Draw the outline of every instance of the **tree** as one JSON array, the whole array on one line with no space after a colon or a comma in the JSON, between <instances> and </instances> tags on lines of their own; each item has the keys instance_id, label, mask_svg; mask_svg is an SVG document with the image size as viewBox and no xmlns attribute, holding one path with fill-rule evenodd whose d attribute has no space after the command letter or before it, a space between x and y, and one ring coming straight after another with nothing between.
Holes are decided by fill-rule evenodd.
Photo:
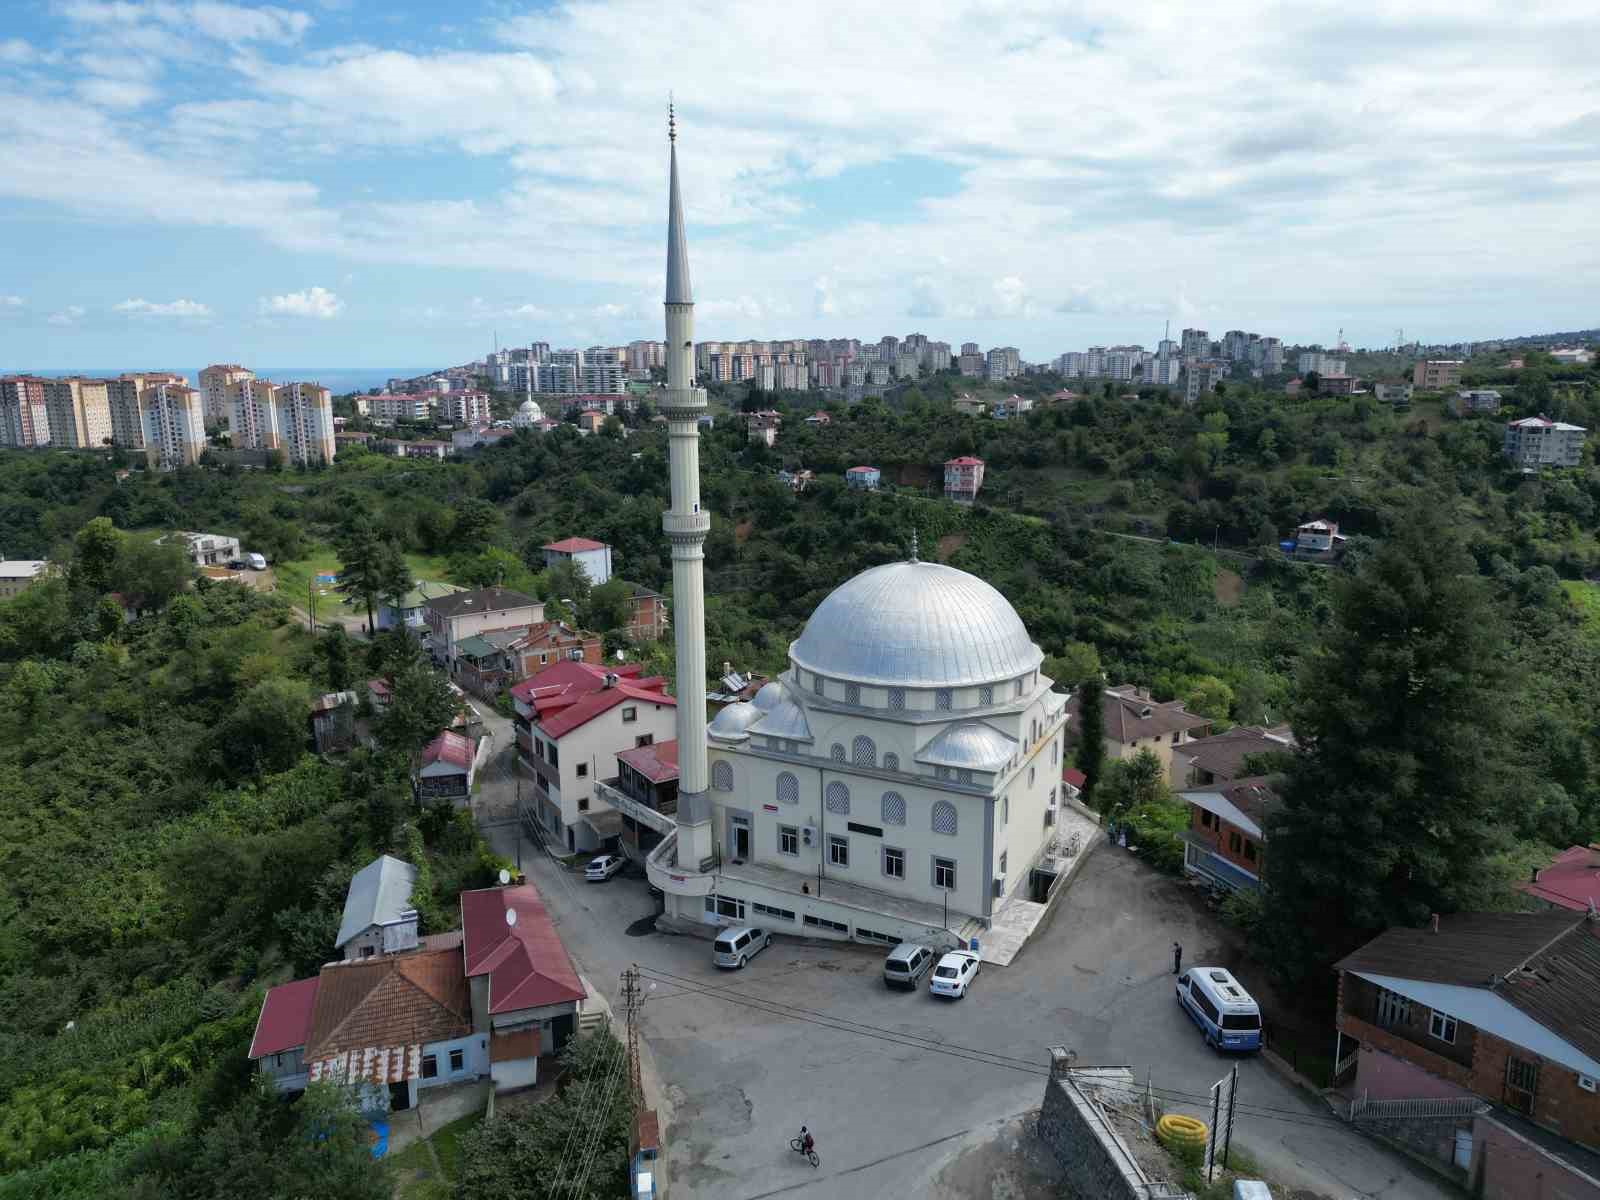
<instances>
[{"instance_id":1,"label":"tree","mask_svg":"<svg viewBox=\"0 0 1600 1200\"><path fill-rule=\"evenodd\" d=\"M615 629L628 623L630 608L631 589L628 582L614 578L590 590L587 603L580 614L580 621L584 628L604 632Z\"/></svg>"},{"instance_id":2,"label":"tree","mask_svg":"<svg viewBox=\"0 0 1600 1200\"><path fill-rule=\"evenodd\" d=\"M74 536L74 558L69 569L69 580L75 589L81 587L97 595L112 590L117 561L125 538L107 517L97 517L90 521Z\"/></svg>"},{"instance_id":3,"label":"tree","mask_svg":"<svg viewBox=\"0 0 1600 1200\"><path fill-rule=\"evenodd\" d=\"M370 518L363 513L357 516L345 529L336 544L340 562L339 591L348 598L362 600L367 612L368 631L376 629L375 608L379 600L395 594L405 562L395 543L382 538ZM409 589L409 571L405 571L405 586L398 588L400 594Z\"/></svg>"},{"instance_id":4,"label":"tree","mask_svg":"<svg viewBox=\"0 0 1600 1200\"><path fill-rule=\"evenodd\" d=\"M397 669L390 682L391 698L376 724L377 738L384 749L410 759L441 731L450 725L461 708L461 702L443 675L418 658Z\"/></svg>"},{"instance_id":5,"label":"tree","mask_svg":"<svg viewBox=\"0 0 1600 1200\"><path fill-rule=\"evenodd\" d=\"M1043 665L1044 674L1068 687L1091 676L1099 677L1101 666L1098 653L1094 646L1084 642L1073 641L1065 644L1060 655L1048 656Z\"/></svg>"},{"instance_id":6,"label":"tree","mask_svg":"<svg viewBox=\"0 0 1600 1200\"><path fill-rule=\"evenodd\" d=\"M229 773L241 776L287 769L306 748L309 736L309 709L304 684L291 679L276 677L262 680L244 693L232 715L222 728L221 749L226 756Z\"/></svg>"},{"instance_id":7,"label":"tree","mask_svg":"<svg viewBox=\"0 0 1600 1200\"><path fill-rule=\"evenodd\" d=\"M135 538L124 538L113 571L114 587L126 595L138 598L142 608L153 609L164 607L185 590L195 578L195 569L184 547L175 541L158 544Z\"/></svg>"},{"instance_id":8,"label":"tree","mask_svg":"<svg viewBox=\"0 0 1600 1200\"><path fill-rule=\"evenodd\" d=\"M1084 776L1083 799L1086 804L1095 804L1095 790L1102 774L1104 751L1103 683L1098 674L1089 674L1080 684L1078 694L1080 724L1079 739L1074 754L1075 765Z\"/></svg>"},{"instance_id":9,"label":"tree","mask_svg":"<svg viewBox=\"0 0 1600 1200\"><path fill-rule=\"evenodd\" d=\"M334 692L348 688L353 677L353 656L349 640L341 626L335 624L319 642L319 647L325 660L328 685Z\"/></svg>"},{"instance_id":10,"label":"tree","mask_svg":"<svg viewBox=\"0 0 1600 1200\"><path fill-rule=\"evenodd\" d=\"M472 497L457 505L455 521L452 533L454 541L461 547L474 550L481 549L488 545L500 524L501 518L499 510L492 503Z\"/></svg>"},{"instance_id":11,"label":"tree","mask_svg":"<svg viewBox=\"0 0 1600 1200\"><path fill-rule=\"evenodd\" d=\"M1323 643L1303 656L1291 719L1303 752L1294 759L1284 785L1282 809L1269 826L1268 882L1275 898L1268 917L1274 959L1291 980L1304 979L1387 926L1420 926L1432 912L1453 912L1472 900L1505 836L1507 797L1520 794L1505 778L1509 650L1500 615L1456 533L1433 506L1414 509L1392 537L1353 575L1336 581L1333 620Z\"/></svg>"},{"instance_id":12,"label":"tree","mask_svg":"<svg viewBox=\"0 0 1600 1200\"><path fill-rule=\"evenodd\" d=\"M1204 431L1196 435L1195 441L1197 448L1205 458L1208 471L1214 473L1227 449L1229 441L1228 427L1229 419L1226 412L1218 410L1206 413L1203 419Z\"/></svg>"},{"instance_id":13,"label":"tree","mask_svg":"<svg viewBox=\"0 0 1600 1200\"><path fill-rule=\"evenodd\" d=\"M1233 699L1233 689L1223 680L1214 676L1206 675L1190 679L1184 696L1185 704L1189 711L1216 721L1226 721L1229 716Z\"/></svg>"}]
</instances>

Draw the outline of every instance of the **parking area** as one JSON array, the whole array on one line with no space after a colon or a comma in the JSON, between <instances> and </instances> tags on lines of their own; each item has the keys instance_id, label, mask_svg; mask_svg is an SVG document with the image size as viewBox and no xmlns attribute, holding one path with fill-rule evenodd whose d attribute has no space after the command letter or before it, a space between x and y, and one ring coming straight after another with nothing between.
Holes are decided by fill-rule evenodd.
<instances>
[{"instance_id":1,"label":"parking area","mask_svg":"<svg viewBox=\"0 0 1600 1200\"><path fill-rule=\"evenodd\" d=\"M715 969L710 941L651 933L653 903L643 881L625 875L597 884L524 850L530 875L546 895L564 940L590 979L614 997L620 971L634 962L647 974L644 1041L667 1098L669 1176L674 1194L751 1200L768 1196L991 1195L959 1184L973 1173L950 1168L1016 1127L1011 1119L1040 1104L1047 1045L1064 1044L1076 1051L1079 1065L1126 1064L1167 1092L1202 1098L1233 1063L1207 1048L1174 999L1170 943L1181 940L1189 966L1222 953L1214 920L1188 889L1112 849L1092 855L1056 910L1011 967L985 964L964 1000L946 1001L930 997L925 981L915 992L890 991L882 984L880 949L782 938L740 972ZM1234 1136L1271 1170L1302 1189L1295 1200L1368 1196L1441 1198L1454 1194L1329 1117L1327 1109L1253 1057L1240 1060L1240 1102L1263 1111L1240 1116ZM803 1123L815 1132L822 1163L814 1172L787 1144Z\"/></svg>"}]
</instances>

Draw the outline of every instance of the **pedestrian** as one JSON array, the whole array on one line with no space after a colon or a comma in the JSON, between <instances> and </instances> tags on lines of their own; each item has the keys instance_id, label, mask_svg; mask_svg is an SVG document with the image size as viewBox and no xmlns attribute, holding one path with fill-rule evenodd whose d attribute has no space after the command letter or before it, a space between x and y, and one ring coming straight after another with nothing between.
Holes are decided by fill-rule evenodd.
<instances>
[{"instance_id":1,"label":"pedestrian","mask_svg":"<svg viewBox=\"0 0 1600 1200\"><path fill-rule=\"evenodd\" d=\"M1173 946L1173 974L1176 975L1180 973L1181 969L1182 947L1179 942L1174 941Z\"/></svg>"}]
</instances>

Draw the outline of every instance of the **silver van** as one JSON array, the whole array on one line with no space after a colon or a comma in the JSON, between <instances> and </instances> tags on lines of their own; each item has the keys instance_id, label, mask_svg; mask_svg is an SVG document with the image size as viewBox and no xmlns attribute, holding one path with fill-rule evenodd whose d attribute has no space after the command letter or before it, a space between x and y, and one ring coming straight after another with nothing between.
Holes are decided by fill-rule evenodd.
<instances>
[{"instance_id":1,"label":"silver van","mask_svg":"<svg viewBox=\"0 0 1600 1200\"><path fill-rule=\"evenodd\" d=\"M929 970L936 956L931 947L913 943L901 943L891 950L884 962L883 974L886 985L892 987L915 988L924 974Z\"/></svg>"},{"instance_id":2,"label":"silver van","mask_svg":"<svg viewBox=\"0 0 1600 1200\"><path fill-rule=\"evenodd\" d=\"M743 968L749 959L772 945L772 935L759 927L736 926L725 929L718 934L713 944L715 965L722 968Z\"/></svg>"}]
</instances>

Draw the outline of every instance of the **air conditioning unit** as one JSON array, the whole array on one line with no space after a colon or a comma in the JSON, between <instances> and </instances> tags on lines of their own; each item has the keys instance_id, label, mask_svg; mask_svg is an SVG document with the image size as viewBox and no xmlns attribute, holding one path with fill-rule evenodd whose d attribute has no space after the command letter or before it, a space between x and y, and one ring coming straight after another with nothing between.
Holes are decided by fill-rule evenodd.
<instances>
[{"instance_id":1,"label":"air conditioning unit","mask_svg":"<svg viewBox=\"0 0 1600 1200\"><path fill-rule=\"evenodd\" d=\"M813 845L816 837L816 831L815 827L809 826L805 826L802 831L803 843L808 846Z\"/></svg>"},{"instance_id":2,"label":"air conditioning unit","mask_svg":"<svg viewBox=\"0 0 1600 1200\"><path fill-rule=\"evenodd\" d=\"M1000 899L1006 895L1006 880L1004 876L997 876L993 882L993 896Z\"/></svg>"}]
</instances>

